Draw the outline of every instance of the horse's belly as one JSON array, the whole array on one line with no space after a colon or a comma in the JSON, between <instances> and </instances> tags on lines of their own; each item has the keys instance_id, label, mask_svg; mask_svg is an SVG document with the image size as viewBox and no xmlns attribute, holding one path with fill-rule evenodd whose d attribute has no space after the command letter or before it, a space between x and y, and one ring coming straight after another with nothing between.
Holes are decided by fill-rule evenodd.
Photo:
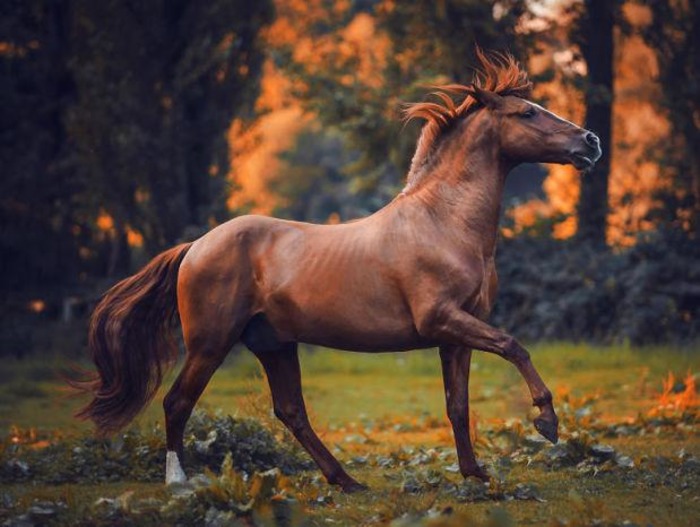
<instances>
[{"instance_id":1,"label":"horse's belly","mask_svg":"<svg viewBox=\"0 0 700 527\"><path fill-rule=\"evenodd\" d=\"M398 351L426 347L432 345L418 335L412 320L407 314L391 310L374 309L370 306L353 306L348 303L338 309L333 306L296 306L278 311L273 309L266 313L279 338L283 340L302 342L353 351Z\"/></svg>"},{"instance_id":2,"label":"horse's belly","mask_svg":"<svg viewBox=\"0 0 700 527\"><path fill-rule=\"evenodd\" d=\"M369 331L360 333L334 330L329 332L316 329L301 334L297 337L297 341L333 348L351 351L371 352L398 351L430 347L434 345L419 336L415 330L395 330Z\"/></svg>"},{"instance_id":3,"label":"horse's belly","mask_svg":"<svg viewBox=\"0 0 700 527\"><path fill-rule=\"evenodd\" d=\"M416 331L411 312L399 287L396 272L386 261L386 249L367 241L367 237L354 231L333 237L314 230L311 234L305 231L284 234L262 258L259 285L259 310L264 312L281 340L312 343L341 349L363 351L402 350L420 347L425 344Z\"/></svg>"}]
</instances>

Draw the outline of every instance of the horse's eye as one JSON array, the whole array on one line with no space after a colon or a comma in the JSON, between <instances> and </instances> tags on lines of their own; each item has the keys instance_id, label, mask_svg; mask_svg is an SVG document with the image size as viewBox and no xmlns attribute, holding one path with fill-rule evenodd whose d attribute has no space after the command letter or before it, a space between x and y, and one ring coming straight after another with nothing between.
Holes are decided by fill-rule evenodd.
<instances>
[{"instance_id":1,"label":"horse's eye","mask_svg":"<svg viewBox=\"0 0 700 527\"><path fill-rule=\"evenodd\" d=\"M519 117L526 118L531 118L535 116L536 115L536 111L532 108L529 108L519 115L521 116Z\"/></svg>"}]
</instances>

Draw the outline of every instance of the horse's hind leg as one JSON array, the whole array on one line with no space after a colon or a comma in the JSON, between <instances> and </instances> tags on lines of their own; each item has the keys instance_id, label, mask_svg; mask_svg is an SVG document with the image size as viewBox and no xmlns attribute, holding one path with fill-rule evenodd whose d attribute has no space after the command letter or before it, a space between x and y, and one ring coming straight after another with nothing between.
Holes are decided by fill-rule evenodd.
<instances>
[{"instance_id":1,"label":"horse's hind leg","mask_svg":"<svg viewBox=\"0 0 700 527\"><path fill-rule=\"evenodd\" d=\"M302 393L300 369L296 343L288 343L273 351L252 351L262 364L267 375L272 395L275 415L280 419L312 457L319 467L329 483L339 485L347 493L367 488L348 475L337 460L323 444L311 427L306 411Z\"/></svg>"},{"instance_id":2,"label":"horse's hind leg","mask_svg":"<svg viewBox=\"0 0 700 527\"><path fill-rule=\"evenodd\" d=\"M468 387L472 349L455 346L441 346L440 352L448 418L452 425L461 473L464 477L474 476L486 481L490 478L479 466L475 457L469 433L469 398Z\"/></svg>"},{"instance_id":3,"label":"horse's hind leg","mask_svg":"<svg viewBox=\"0 0 700 527\"><path fill-rule=\"evenodd\" d=\"M222 353L208 354L201 354L196 352L188 352L187 358L182 370L172 387L166 396L163 404L165 412L167 453L166 462L166 484L185 482L187 478L179 461L183 459L183 439L185 426L197 401L214 373L221 363L228 349Z\"/></svg>"},{"instance_id":4,"label":"horse's hind leg","mask_svg":"<svg viewBox=\"0 0 700 527\"><path fill-rule=\"evenodd\" d=\"M196 403L213 375L233 346L239 339L250 317L249 304L253 294L250 263L244 253L233 248L224 254L222 250L211 243L194 245L180 266L177 289L178 309L186 351L185 364L163 403L166 421L167 456L166 461L166 483L181 482L187 480L180 464L183 452L183 437L186 424Z\"/></svg>"},{"instance_id":5,"label":"horse's hind leg","mask_svg":"<svg viewBox=\"0 0 700 527\"><path fill-rule=\"evenodd\" d=\"M185 344L187 351L185 363L179 375L164 400L163 404L165 413L167 453L166 462L166 484L186 481L186 476L180 463L183 458L183 439L185 427L195 405L214 373L221 364L240 334L242 323L235 322L238 317L223 317L209 316L203 311L195 316L190 311L180 310L186 313L181 316Z\"/></svg>"}]
</instances>

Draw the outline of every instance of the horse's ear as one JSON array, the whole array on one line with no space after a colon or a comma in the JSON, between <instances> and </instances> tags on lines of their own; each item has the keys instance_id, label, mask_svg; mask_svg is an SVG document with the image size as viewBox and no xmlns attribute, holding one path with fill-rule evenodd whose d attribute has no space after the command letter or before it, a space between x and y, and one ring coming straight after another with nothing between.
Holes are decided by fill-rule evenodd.
<instances>
[{"instance_id":1,"label":"horse's ear","mask_svg":"<svg viewBox=\"0 0 700 527\"><path fill-rule=\"evenodd\" d=\"M501 107L503 103L503 97L492 91L482 89L476 85L472 85L472 94L476 100L485 106L494 109Z\"/></svg>"}]
</instances>

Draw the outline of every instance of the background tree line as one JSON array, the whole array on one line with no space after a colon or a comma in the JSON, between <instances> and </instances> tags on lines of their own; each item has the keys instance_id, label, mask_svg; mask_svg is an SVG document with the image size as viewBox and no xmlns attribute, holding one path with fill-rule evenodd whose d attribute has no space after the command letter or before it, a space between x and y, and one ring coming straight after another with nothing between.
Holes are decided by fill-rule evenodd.
<instances>
[{"instance_id":1,"label":"background tree line","mask_svg":"<svg viewBox=\"0 0 700 527\"><path fill-rule=\"evenodd\" d=\"M667 142L648 155L672 177L672 186L663 190L650 217L659 232L640 241L639 247L667 247L667 251L636 249L638 259L607 249L609 147L594 172L582 178L575 240L552 242L546 229L531 229L518 240L505 240L500 250L506 278L502 286L503 309L493 316L503 326L528 325L531 338L567 338L568 322L548 320L555 312L590 312L576 338L652 340L648 331L621 329L657 326L601 322L618 316L625 320L653 294L659 307L644 316L666 321L657 338L697 336L697 233L700 187L698 152L698 10L694 2L575 0L565 4L560 18L525 0L457 0L390 2L382 0L326 1L165 0L92 2L81 0L6 0L0 4L1 123L0 236L5 315L14 313L34 298L70 294L77 289L98 290L94 282L119 278L165 247L200 234L251 206L229 204L236 189L236 157L231 158L230 137L269 112L259 98L261 73L266 60L288 79L291 95L311 122L279 156L287 168L268 183L275 198L274 214L309 221L345 220L376 211L400 190L420 127L413 123L402 132L397 110L402 102L422 99L427 84L444 81L469 83L475 43L486 49L509 50L525 63L534 57L553 54L552 41L563 38L573 51L569 62L585 66L570 71L562 81L585 101L585 124L601 135L604 144L615 145L612 122L618 43L633 34L642 37L658 57L659 103L673 127ZM588 284L634 272L646 259L654 262L653 270L637 280L644 284L631 304L627 285L603 298L586 296ZM576 270L579 280L542 284L536 265L566 253L563 268ZM643 6L651 13L650 24L631 26L622 12L627 4ZM530 165L519 180L527 192L539 192L543 169ZM540 298L544 289L557 297L511 317L522 298ZM554 65L532 76L536 84L562 75ZM524 272L507 267L524 251L531 256ZM592 262L585 273L576 263L580 257ZM682 262L666 266L671 254ZM579 304L560 305L572 298Z\"/></svg>"},{"instance_id":2,"label":"background tree line","mask_svg":"<svg viewBox=\"0 0 700 527\"><path fill-rule=\"evenodd\" d=\"M130 270L128 237L130 232L150 255L178 241L190 227L199 229L226 219L228 156L225 132L234 116L250 110L263 57L259 31L272 20L274 11L271 2L162 0L158 1L11 0L2 2L0 102L3 106L1 155L3 171L0 205L3 289L75 281L77 275L120 275Z\"/></svg>"}]
</instances>

